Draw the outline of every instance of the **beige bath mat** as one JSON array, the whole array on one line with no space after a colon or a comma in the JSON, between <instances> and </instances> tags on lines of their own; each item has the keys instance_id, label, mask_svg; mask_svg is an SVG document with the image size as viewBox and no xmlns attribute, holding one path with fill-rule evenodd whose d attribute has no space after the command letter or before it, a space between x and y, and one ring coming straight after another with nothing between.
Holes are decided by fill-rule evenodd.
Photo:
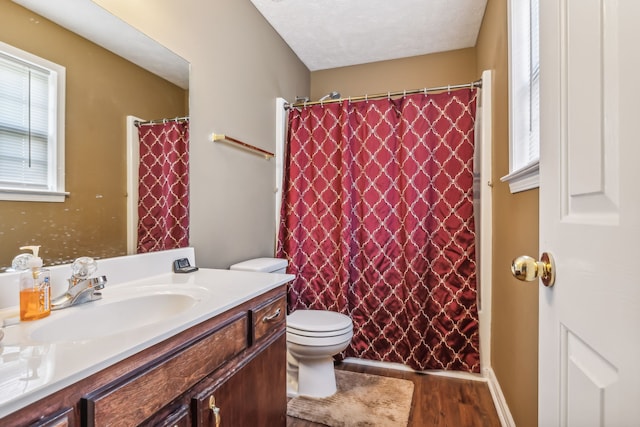
<instances>
[{"instance_id":1,"label":"beige bath mat","mask_svg":"<svg viewBox=\"0 0 640 427\"><path fill-rule=\"evenodd\" d=\"M325 398L296 397L289 401L287 415L300 418L332 427L368 427L372 426L397 427L407 427L410 412L414 386L411 381L348 371L336 370L336 378L338 391L335 395Z\"/></svg>"}]
</instances>

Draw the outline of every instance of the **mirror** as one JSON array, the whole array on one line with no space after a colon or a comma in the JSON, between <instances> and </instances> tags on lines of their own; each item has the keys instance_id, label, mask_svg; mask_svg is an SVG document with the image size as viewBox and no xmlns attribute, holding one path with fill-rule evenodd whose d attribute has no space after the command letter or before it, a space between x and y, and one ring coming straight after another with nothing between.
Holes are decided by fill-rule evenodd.
<instances>
[{"instance_id":1,"label":"mirror","mask_svg":"<svg viewBox=\"0 0 640 427\"><path fill-rule=\"evenodd\" d=\"M188 63L181 58L170 63L157 60L171 51L155 43L149 43L150 39L88 0L62 0L54 2L31 0L14 0L14 2L0 2L0 40L15 47L45 58L66 67L66 109L65 149L66 191L71 194L61 203L0 201L0 272L9 267L20 246L37 244L42 246L41 252L45 265L67 263L80 256L100 258L126 255L126 116L130 114L147 120L188 116ZM74 18L90 26L103 27L111 41L109 49L127 48L136 64L64 28L74 28ZM59 25L38 14L41 7L51 7L70 21ZM91 22L84 7L100 14L100 25ZM99 36L94 41L103 44ZM153 63L144 62L151 57ZM72 7L73 13L64 7ZM164 74L163 78L153 73Z\"/></svg>"}]
</instances>

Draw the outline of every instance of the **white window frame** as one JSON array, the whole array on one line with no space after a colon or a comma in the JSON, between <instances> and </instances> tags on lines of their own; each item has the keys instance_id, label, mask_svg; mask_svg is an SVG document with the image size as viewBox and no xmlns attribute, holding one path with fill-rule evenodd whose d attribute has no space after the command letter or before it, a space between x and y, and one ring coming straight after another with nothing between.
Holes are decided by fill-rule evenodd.
<instances>
[{"instance_id":1,"label":"white window frame","mask_svg":"<svg viewBox=\"0 0 640 427\"><path fill-rule=\"evenodd\" d=\"M539 187L539 109L538 102L539 96L532 96L533 81L537 78L539 88L539 76L534 77L532 72L531 49L532 30L531 25L531 6L532 0L509 0L509 143L510 158L509 163L509 174L501 178L501 181L509 183L511 194Z\"/></svg>"},{"instance_id":2,"label":"white window frame","mask_svg":"<svg viewBox=\"0 0 640 427\"><path fill-rule=\"evenodd\" d=\"M11 201L58 202L64 202L69 193L65 192L65 93L66 71L65 67L4 43L0 41L0 51L4 54L22 61L50 71L51 75L49 87L51 100L48 143L50 147L48 159L49 169L48 189L44 190L23 189L0 186L0 200Z\"/></svg>"}]
</instances>

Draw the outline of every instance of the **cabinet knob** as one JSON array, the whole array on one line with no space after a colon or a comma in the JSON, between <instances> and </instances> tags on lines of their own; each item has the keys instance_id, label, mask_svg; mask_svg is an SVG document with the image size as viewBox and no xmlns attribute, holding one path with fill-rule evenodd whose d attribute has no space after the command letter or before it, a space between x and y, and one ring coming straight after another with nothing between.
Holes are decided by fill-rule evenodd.
<instances>
[{"instance_id":1,"label":"cabinet knob","mask_svg":"<svg viewBox=\"0 0 640 427\"><path fill-rule=\"evenodd\" d=\"M220 408L216 406L215 398L212 394L209 399L209 407L213 413L215 421L215 427L220 427L221 422L220 409Z\"/></svg>"}]
</instances>

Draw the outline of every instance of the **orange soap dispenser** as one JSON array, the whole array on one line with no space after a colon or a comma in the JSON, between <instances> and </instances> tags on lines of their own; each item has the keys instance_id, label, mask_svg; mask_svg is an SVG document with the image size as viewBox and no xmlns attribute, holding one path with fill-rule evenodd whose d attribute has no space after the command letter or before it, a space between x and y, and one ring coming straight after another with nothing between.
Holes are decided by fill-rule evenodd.
<instances>
[{"instance_id":1,"label":"orange soap dispenser","mask_svg":"<svg viewBox=\"0 0 640 427\"><path fill-rule=\"evenodd\" d=\"M51 311L50 292L50 273L48 269L42 268L43 263L38 254L40 246L26 246L19 248L22 250L31 250L33 254L25 253L19 255L14 258L13 267L18 270L22 270L20 277L20 321L40 319L49 315Z\"/></svg>"}]
</instances>

